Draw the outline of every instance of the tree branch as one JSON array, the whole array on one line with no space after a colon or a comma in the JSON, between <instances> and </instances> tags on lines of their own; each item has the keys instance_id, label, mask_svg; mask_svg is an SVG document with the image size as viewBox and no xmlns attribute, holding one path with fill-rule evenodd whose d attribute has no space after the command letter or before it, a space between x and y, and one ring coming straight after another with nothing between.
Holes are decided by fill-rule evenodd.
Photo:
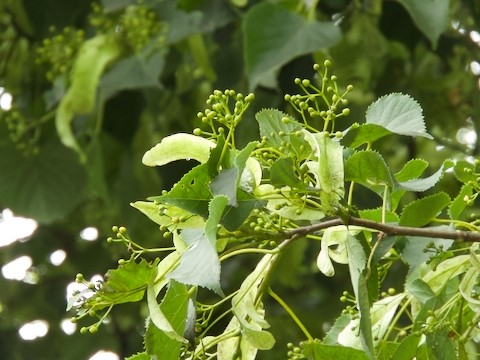
<instances>
[{"instance_id":1,"label":"tree branch","mask_svg":"<svg viewBox=\"0 0 480 360\"><path fill-rule=\"evenodd\" d=\"M449 239L460 241L480 241L480 232L449 230L441 230L430 228L423 228L409 227L390 224L380 223L375 221L354 217L350 217L345 221L339 218L333 219L287 231L285 234L289 239L293 240L316 232L331 227L341 225L352 225L359 226L374 230L377 230L389 236L399 236L399 235Z\"/></svg>"}]
</instances>

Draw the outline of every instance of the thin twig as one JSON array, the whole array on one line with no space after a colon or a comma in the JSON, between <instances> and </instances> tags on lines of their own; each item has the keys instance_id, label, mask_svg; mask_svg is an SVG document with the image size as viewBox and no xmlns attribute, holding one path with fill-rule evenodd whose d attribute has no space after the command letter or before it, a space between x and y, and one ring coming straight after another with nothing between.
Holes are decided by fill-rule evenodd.
<instances>
[{"instance_id":1,"label":"thin twig","mask_svg":"<svg viewBox=\"0 0 480 360\"><path fill-rule=\"evenodd\" d=\"M436 228L420 228L403 226L391 224L382 223L370 220L354 217L350 217L345 221L339 218L333 219L287 231L283 234L291 240L294 240L305 236L334 226L343 225L352 225L359 226L378 231L390 236L399 236L399 235L449 239L460 241L480 241L480 232L452 230L440 230Z\"/></svg>"}]
</instances>

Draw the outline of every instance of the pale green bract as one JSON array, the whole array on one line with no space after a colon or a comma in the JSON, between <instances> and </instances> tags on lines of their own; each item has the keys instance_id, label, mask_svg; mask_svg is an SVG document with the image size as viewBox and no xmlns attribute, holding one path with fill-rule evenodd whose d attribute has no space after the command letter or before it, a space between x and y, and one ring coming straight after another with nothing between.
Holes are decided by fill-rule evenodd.
<instances>
[{"instance_id":1,"label":"pale green bract","mask_svg":"<svg viewBox=\"0 0 480 360\"><path fill-rule=\"evenodd\" d=\"M210 155L210 150L216 146L214 142L204 138L190 134L184 133L179 133L163 138L161 142L156 145L145 153L142 159L142 164L149 166L161 166L177 160L188 160L193 159L198 161L201 163L206 163Z\"/></svg>"}]
</instances>

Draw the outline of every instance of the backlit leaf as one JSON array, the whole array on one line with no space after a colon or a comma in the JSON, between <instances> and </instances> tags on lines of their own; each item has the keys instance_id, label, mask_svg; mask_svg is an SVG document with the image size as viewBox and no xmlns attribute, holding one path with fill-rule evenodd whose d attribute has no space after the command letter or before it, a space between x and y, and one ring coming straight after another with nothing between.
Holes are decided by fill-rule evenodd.
<instances>
[{"instance_id":1,"label":"backlit leaf","mask_svg":"<svg viewBox=\"0 0 480 360\"><path fill-rule=\"evenodd\" d=\"M375 141L384 137L392 133L384 127L376 124L370 124L362 124L360 125L356 124L348 129L348 131L342 140L342 144L343 144L351 148L356 148L364 144L371 144Z\"/></svg>"},{"instance_id":2,"label":"backlit leaf","mask_svg":"<svg viewBox=\"0 0 480 360\"><path fill-rule=\"evenodd\" d=\"M463 212L467 206L467 201L465 201L466 197L468 200L473 193L473 187L467 184L464 184L461 189L459 193L452 202L448 210L451 220L458 220Z\"/></svg>"},{"instance_id":3,"label":"backlit leaf","mask_svg":"<svg viewBox=\"0 0 480 360\"><path fill-rule=\"evenodd\" d=\"M383 158L379 153L372 151L361 151L354 154L347 159L345 163L345 181L354 181L363 185L378 193L383 194L383 190L385 186L392 187L393 185L393 180L390 172Z\"/></svg>"},{"instance_id":4,"label":"backlit leaf","mask_svg":"<svg viewBox=\"0 0 480 360\"><path fill-rule=\"evenodd\" d=\"M432 175L426 178L420 179L414 179L398 183L403 188L410 191L415 191L420 192L425 191L433 187L440 179L445 171L453 165L451 161L445 161L443 165L441 166L439 170Z\"/></svg>"},{"instance_id":5,"label":"backlit leaf","mask_svg":"<svg viewBox=\"0 0 480 360\"><path fill-rule=\"evenodd\" d=\"M305 357L309 360L330 359L335 359L368 360L369 358L364 351L343 346L328 345L324 344L317 340L313 340L304 343L302 347L302 352Z\"/></svg>"},{"instance_id":6,"label":"backlit leaf","mask_svg":"<svg viewBox=\"0 0 480 360\"><path fill-rule=\"evenodd\" d=\"M399 93L393 93L382 97L369 106L366 113L366 123L379 125L392 132L397 134L417 137L418 136L424 137L430 139L434 139L426 131L422 108L414 99L407 95Z\"/></svg>"}]
</instances>

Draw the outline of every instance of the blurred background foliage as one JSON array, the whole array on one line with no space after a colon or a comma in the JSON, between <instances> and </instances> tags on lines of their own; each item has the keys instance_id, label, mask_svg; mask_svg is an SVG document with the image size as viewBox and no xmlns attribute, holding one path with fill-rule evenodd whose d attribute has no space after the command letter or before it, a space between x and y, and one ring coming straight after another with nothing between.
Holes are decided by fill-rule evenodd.
<instances>
[{"instance_id":1,"label":"blurred background foliage","mask_svg":"<svg viewBox=\"0 0 480 360\"><path fill-rule=\"evenodd\" d=\"M331 59L340 84L354 84L346 127L353 122L363 122L366 107L376 98L390 92L410 93L423 107L428 130L436 141L396 137L379 144L394 171L411 158L422 157L429 161L433 172L445 158L465 159L480 154L477 133L480 121L480 3L475 0L388 0L282 0L260 1L236 0L100 0L0 0L0 209L8 209L16 215L35 219L39 226L31 236L8 244L5 227L0 230L2 275L0 279L0 359L87 359L100 350L111 351L123 357L141 350L144 310L137 303L118 307L97 336L83 335L61 327L62 321L71 317L65 311L68 286L81 271L88 279L113 267L125 251L102 241L111 234L112 225L125 225L135 241L149 247L167 243L155 225L128 204L169 189L192 164L184 161L158 169L142 166L142 154L165 136L177 132L190 132L201 124L195 114L205 109L205 100L214 89L234 89L245 94L252 90L257 97L242 125L240 142L258 137L254 112L271 106L290 112L282 97L295 92L294 77L314 79L313 63ZM343 306L338 299L344 289L349 289L347 274L326 278L313 269L318 245L299 241L279 266L274 285L316 337L321 338ZM287 342L299 342L303 335L275 302L267 303L267 318L278 341L273 351L258 358L285 358ZM223 268L224 289L234 288L253 269L256 257L245 263L230 261ZM48 325L48 332L32 341L22 338L19 328L37 319ZM28 259L23 275L9 276L6 266L19 259ZM459 190L452 177L442 181L448 194ZM372 206L373 199L365 197L356 204ZM6 225L10 212L4 210L2 224Z\"/></svg>"}]
</instances>

